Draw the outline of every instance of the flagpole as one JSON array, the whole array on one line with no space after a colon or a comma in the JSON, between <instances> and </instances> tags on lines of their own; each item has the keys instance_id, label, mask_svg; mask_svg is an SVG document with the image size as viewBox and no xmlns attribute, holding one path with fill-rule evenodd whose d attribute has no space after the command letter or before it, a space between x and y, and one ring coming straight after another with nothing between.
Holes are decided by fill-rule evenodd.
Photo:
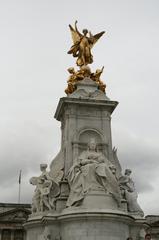
<instances>
[{"instance_id":1,"label":"flagpole","mask_svg":"<svg viewBox=\"0 0 159 240\"><path fill-rule=\"evenodd\" d=\"M19 177L19 185L18 198L18 204L20 204L21 198L21 174L22 170L20 170Z\"/></svg>"}]
</instances>

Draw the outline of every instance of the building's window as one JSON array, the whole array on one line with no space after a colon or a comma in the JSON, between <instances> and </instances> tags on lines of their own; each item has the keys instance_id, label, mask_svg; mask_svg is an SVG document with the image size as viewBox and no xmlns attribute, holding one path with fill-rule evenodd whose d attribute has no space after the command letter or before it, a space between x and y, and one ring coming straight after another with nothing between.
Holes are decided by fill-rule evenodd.
<instances>
[{"instance_id":1,"label":"building's window","mask_svg":"<svg viewBox=\"0 0 159 240\"><path fill-rule=\"evenodd\" d=\"M24 238L23 230L15 230L14 233L14 240L23 240Z\"/></svg>"},{"instance_id":2,"label":"building's window","mask_svg":"<svg viewBox=\"0 0 159 240\"><path fill-rule=\"evenodd\" d=\"M11 230L7 229L3 229L2 232L2 240L11 240Z\"/></svg>"}]
</instances>

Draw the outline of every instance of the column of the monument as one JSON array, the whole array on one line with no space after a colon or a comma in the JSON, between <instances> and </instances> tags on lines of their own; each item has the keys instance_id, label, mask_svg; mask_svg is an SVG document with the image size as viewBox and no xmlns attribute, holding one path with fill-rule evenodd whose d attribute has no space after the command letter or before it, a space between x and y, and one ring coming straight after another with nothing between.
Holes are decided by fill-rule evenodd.
<instances>
[{"instance_id":1,"label":"column of the monument","mask_svg":"<svg viewBox=\"0 0 159 240\"><path fill-rule=\"evenodd\" d=\"M77 142L73 142L73 146L72 144L73 150L73 162L74 164L78 156L78 143Z\"/></svg>"},{"instance_id":2,"label":"column of the monument","mask_svg":"<svg viewBox=\"0 0 159 240\"><path fill-rule=\"evenodd\" d=\"M67 175L68 163L68 156L69 146L68 131L68 124L69 120L67 115L67 119L65 121L64 137L64 143L63 141L64 149L64 170L66 175Z\"/></svg>"},{"instance_id":3,"label":"column of the monument","mask_svg":"<svg viewBox=\"0 0 159 240\"><path fill-rule=\"evenodd\" d=\"M108 135L109 141L108 150L109 160L111 161L113 157L112 152L112 140L111 125L111 116L108 116L107 119L107 123L106 121L108 131Z\"/></svg>"},{"instance_id":4,"label":"column of the monument","mask_svg":"<svg viewBox=\"0 0 159 240\"><path fill-rule=\"evenodd\" d=\"M68 141L67 136L68 122L69 116L70 115L66 114L66 108L63 113L63 115L61 119L61 122L62 126L61 124L62 135L62 139L61 148L63 152L64 156L64 170L66 176L67 172L66 174L67 162L67 160L66 162L67 156L67 143Z\"/></svg>"},{"instance_id":5,"label":"column of the monument","mask_svg":"<svg viewBox=\"0 0 159 240\"><path fill-rule=\"evenodd\" d=\"M111 129L111 119L110 114L106 111L103 112L102 121L102 130L104 134L105 141L107 145L106 146L106 156L110 161L112 158L112 144Z\"/></svg>"},{"instance_id":6,"label":"column of the monument","mask_svg":"<svg viewBox=\"0 0 159 240\"><path fill-rule=\"evenodd\" d=\"M61 151L63 149L63 145L64 133L63 134L64 126L64 121L62 119L61 124Z\"/></svg>"},{"instance_id":7,"label":"column of the monument","mask_svg":"<svg viewBox=\"0 0 159 240\"><path fill-rule=\"evenodd\" d=\"M75 118L73 114L72 113L73 109L67 109L67 114L68 114L66 119L65 128L65 144L66 148L65 152L66 150L65 163L65 171L66 175L68 171L69 170L73 163L73 159L72 144L73 136L75 133L76 128L75 127Z\"/></svg>"}]
</instances>

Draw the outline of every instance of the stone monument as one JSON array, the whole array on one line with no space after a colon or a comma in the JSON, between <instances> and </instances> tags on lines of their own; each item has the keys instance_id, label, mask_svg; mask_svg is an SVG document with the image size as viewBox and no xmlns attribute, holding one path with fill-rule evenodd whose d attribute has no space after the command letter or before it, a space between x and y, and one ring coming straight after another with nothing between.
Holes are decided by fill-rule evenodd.
<instances>
[{"instance_id":1,"label":"stone monument","mask_svg":"<svg viewBox=\"0 0 159 240\"><path fill-rule=\"evenodd\" d=\"M47 172L47 164L40 164L41 176L30 178L30 183L36 187L32 201L32 212L25 226L27 233L27 240L40 240L44 239L61 240L124 240L131 236L135 240L142 239L140 232L143 231L145 221L143 217L144 214L137 201L137 194L134 183L131 177L131 170L126 168L124 176L118 159L116 149L112 147L111 128L111 115L119 102L110 100L105 93L106 86L100 78L104 68L98 69L93 73L88 65L93 62L93 58L91 50L94 45L104 33L103 32L93 35L85 29L80 33L77 27L77 20L74 28L69 24L74 46L67 52L77 58L78 70L72 67L68 69L69 75L65 92L67 96L61 98L57 107L55 115L56 120L61 121L61 150L50 164L50 168Z\"/></svg>"}]
</instances>

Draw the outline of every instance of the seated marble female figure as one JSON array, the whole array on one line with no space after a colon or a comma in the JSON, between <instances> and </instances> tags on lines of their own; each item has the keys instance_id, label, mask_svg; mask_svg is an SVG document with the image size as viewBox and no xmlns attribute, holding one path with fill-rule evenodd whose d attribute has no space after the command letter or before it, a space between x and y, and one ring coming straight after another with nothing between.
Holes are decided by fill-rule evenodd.
<instances>
[{"instance_id":1,"label":"seated marble female figure","mask_svg":"<svg viewBox=\"0 0 159 240\"><path fill-rule=\"evenodd\" d=\"M110 163L109 162L102 153L97 151L97 146L95 142L95 139L91 139L90 144L89 142L87 151L82 152L77 161L70 169L68 175L68 180L70 188L70 194L67 202L67 206L76 206L80 205L86 194L91 191L103 191L107 193L112 194L115 199L120 199L120 192L119 188L118 183L115 177L112 173L109 167Z\"/></svg>"}]
</instances>

